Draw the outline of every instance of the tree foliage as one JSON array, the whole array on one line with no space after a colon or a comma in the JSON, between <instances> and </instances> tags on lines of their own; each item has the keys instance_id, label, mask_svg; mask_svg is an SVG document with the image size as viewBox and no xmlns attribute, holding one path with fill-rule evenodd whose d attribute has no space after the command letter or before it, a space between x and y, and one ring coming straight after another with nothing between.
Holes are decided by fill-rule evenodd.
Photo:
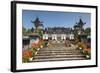
<instances>
[{"instance_id":1,"label":"tree foliage","mask_svg":"<svg viewBox=\"0 0 100 73\"><path fill-rule=\"evenodd\" d=\"M22 27L22 34L25 35L26 35L27 30L26 29L25 27Z\"/></svg>"},{"instance_id":2,"label":"tree foliage","mask_svg":"<svg viewBox=\"0 0 100 73\"><path fill-rule=\"evenodd\" d=\"M86 28L85 31L86 34L90 35L91 31L91 28Z\"/></svg>"}]
</instances>

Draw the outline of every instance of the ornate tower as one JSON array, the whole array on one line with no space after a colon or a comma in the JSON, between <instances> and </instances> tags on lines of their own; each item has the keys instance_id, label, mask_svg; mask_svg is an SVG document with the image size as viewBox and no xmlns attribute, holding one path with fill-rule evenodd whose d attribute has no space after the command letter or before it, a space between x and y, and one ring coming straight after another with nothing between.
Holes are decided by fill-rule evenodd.
<instances>
[{"instance_id":1,"label":"ornate tower","mask_svg":"<svg viewBox=\"0 0 100 73\"><path fill-rule=\"evenodd\" d=\"M78 34L82 34L84 30L83 26L87 23L85 23L83 22L81 18L80 18L78 23L76 23L75 27L74 25L74 30L77 31Z\"/></svg>"},{"instance_id":2,"label":"ornate tower","mask_svg":"<svg viewBox=\"0 0 100 73\"><path fill-rule=\"evenodd\" d=\"M36 21L30 21L35 24L34 25L36 29L36 31L39 27L43 27L43 23L42 25L43 22L40 21L38 17L34 20Z\"/></svg>"}]
</instances>

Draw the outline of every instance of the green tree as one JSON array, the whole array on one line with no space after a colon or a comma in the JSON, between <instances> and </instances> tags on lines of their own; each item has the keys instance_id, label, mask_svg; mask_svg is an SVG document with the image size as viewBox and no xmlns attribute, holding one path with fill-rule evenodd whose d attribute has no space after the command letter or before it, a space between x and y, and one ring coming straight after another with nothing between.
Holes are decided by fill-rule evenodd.
<instances>
[{"instance_id":1,"label":"green tree","mask_svg":"<svg viewBox=\"0 0 100 73\"><path fill-rule=\"evenodd\" d=\"M91 27L90 29L89 27L85 29L85 33L89 35L90 35L91 31Z\"/></svg>"},{"instance_id":2,"label":"green tree","mask_svg":"<svg viewBox=\"0 0 100 73\"><path fill-rule=\"evenodd\" d=\"M31 29L28 29L27 32L28 34L32 33Z\"/></svg>"},{"instance_id":3,"label":"green tree","mask_svg":"<svg viewBox=\"0 0 100 73\"><path fill-rule=\"evenodd\" d=\"M42 38L43 36L43 30L42 29L38 29L38 31L37 31L40 37Z\"/></svg>"},{"instance_id":4,"label":"green tree","mask_svg":"<svg viewBox=\"0 0 100 73\"><path fill-rule=\"evenodd\" d=\"M22 27L22 34L25 35L26 35L27 31L25 27Z\"/></svg>"}]
</instances>

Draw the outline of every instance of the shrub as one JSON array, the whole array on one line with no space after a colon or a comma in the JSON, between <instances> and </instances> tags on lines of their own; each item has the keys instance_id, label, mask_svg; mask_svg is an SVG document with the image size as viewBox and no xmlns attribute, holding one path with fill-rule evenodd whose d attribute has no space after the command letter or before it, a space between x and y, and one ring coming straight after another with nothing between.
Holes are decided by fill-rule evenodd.
<instances>
[{"instance_id":1,"label":"shrub","mask_svg":"<svg viewBox=\"0 0 100 73\"><path fill-rule=\"evenodd\" d=\"M29 58L33 57L33 52L30 50L24 50L22 53L22 59L24 63L27 62L29 62Z\"/></svg>"},{"instance_id":2,"label":"shrub","mask_svg":"<svg viewBox=\"0 0 100 73\"><path fill-rule=\"evenodd\" d=\"M82 42L79 42L78 45L78 47L81 47L83 49L87 48L86 44Z\"/></svg>"}]
</instances>

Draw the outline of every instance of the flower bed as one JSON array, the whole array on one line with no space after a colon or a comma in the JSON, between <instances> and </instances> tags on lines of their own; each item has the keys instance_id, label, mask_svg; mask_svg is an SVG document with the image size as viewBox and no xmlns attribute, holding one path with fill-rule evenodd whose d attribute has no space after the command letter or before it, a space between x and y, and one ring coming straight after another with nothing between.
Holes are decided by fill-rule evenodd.
<instances>
[{"instance_id":1,"label":"flower bed","mask_svg":"<svg viewBox=\"0 0 100 73\"><path fill-rule=\"evenodd\" d=\"M83 51L83 53L86 57L87 58L91 58L91 49L89 48L85 48Z\"/></svg>"},{"instance_id":2,"label":"flower bed","mask_svg":"<svg viewBox=\"0 0 100 73\"><path fill-rule=\"evenodd\" d=\"M33 43L31 44L31 48L27 49L28 50L23 50L22 55L22 59L23 63L29 62L33 60L39 49L43 48L43 47L47 46L47 42L46 42L42 40L41 40L37 43Z\"/></svg>"},{"instance_id":3,"label":"flower bed","mask_svg":"<svg viewBox=\"0 0 100 73\"><path fill-rule=\"evenodd\" d=\"M91 57L91 48L87 48L87 44L82 42L79 42L78 44L78 48L84 56L88 59L92 58Z\"/></svg>"},{"instance_id":4,"label":"flower bed","mask_svg":"<svg viewBox=\"0 0 100 73\"><path fill-rule=\"evenodd\" d=\"M32 58L33 56L33 52L30 50L23 50L22 55L22 60L24 63L29 62L29 58Z\"/></svg>"}]
</instances>

